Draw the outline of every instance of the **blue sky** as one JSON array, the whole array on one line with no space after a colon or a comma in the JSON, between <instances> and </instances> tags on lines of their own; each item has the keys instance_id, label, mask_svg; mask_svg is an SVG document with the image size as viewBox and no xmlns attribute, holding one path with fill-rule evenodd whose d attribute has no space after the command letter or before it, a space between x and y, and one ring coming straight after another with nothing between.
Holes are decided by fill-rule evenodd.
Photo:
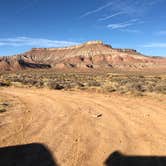
<instances>
[{"instance_id":1,"label":"blue sky","mask_svg":"<svg viewBox=\"0 0 166 166\"><path fill-rule=\"evenodd\" d=\"M114 47L125 48L133 48L147 55L151 55L166 56L166 0L0 0L0 55L12 55L26 51L33 47L61 47L75 44L85 42L89 40L103 40L105 43L110 44Z\"/></svg>"}]
</instances>

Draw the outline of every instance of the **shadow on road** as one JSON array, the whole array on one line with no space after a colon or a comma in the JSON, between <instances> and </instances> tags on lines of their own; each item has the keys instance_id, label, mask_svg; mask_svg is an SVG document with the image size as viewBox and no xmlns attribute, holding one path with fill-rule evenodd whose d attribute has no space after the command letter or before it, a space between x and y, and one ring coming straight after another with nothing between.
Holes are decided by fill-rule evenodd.
<instances>
[{"instance_id":1,"label":"shadow on road","mask_svg":"<svg viewBox=\"0 0 166 166\"><path fill-rule=\"evenodd\" d=\"M106 162L105 160L105 165L108 166L166 166L166 157L162 156L130 156L124 155L117 151L113 153L107 158Z\"/></svg>"},{"instance_id":2,"label":"shadow on road","mask_svg":"<svg viewBox=\"0 0 166 166\"><path fill-rule=\"evenodd\" d=\"M53 158L51 153L47 147L41 144L37 143L31 143L33 144L20 145L16 146L6 147L0 148L0 166L57 166L56 162Z\"/></svg>"}]
</instances>

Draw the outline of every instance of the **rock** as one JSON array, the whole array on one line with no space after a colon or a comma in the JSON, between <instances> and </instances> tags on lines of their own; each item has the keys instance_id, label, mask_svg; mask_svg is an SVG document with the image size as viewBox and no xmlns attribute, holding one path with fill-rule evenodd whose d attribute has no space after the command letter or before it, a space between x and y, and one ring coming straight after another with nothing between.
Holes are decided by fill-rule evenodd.
<instances>
[{"instance_id":1,"label":"rock","mask_svg":"<svg viewBox=\"0 0 166 166\"><path fill-rule=\"evenodd\" d=\"M0 57L0 71L14 71L28 69L46 69L53 68L62 69L82 70L87 69L91 70L96 69L100 70L105 68L110 69L129 69L138 70L146 68L148 69L154 67L158 70L161 68L166 70L166 58L157 57L151 57L145 56L132 49L117 49L105 44L101 41L91 41L75 46L60 48L34 48L31 50L22 54L17 55L13 56Z\"/></svg>"},{"instance_id":2,"label":"rock","mask_svg":"<svg viewBox=\"0 0 166 166\"><path fill-rule=\"evenodd\" d=\"M102 117L102 114L97 114L92 116L95 118L98 118Z\"/></svg>"},{"instance_id":3,"label":"rock","mask_svg":"<svg viewBox=\"0 0 166 166\"><path fill-rule=\"evenodd\" d=\"M97 118L102 117L102 114L98 114L97 117Z\"/></svg>"}]
</instances>

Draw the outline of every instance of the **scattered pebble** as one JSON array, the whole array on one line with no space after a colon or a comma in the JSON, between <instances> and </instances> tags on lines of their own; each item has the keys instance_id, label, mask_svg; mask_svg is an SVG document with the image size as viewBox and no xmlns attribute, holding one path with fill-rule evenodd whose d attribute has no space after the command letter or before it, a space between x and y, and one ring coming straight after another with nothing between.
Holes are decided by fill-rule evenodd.
<instances>
[{"instance_id":1,"label":"scattered pebble","mask_svg":"<svg viewBox=\"0 0 166 166\"><path fill-rule=\"evenodd\" d=\"M96 114L98 115L93 115L94 118L98 118L102 117L102 114Z\"/></svg>"},{"instance_id":2,"label":"scattered pebble","mask_svg":"<svg viewBox=\"0 0 166 166\"><path fill-rule=\"evenodd\" d=\"M150 114L147 114L147 117L150 117Z\"/></svg>"},{"instance_id":3,"label":"scattered pebble","mask_svg":"<svg viewBox=\"0 0 166 166\"><path fill-rule=\"evenodd\" d=\"M102 117L102 114L98 114L97 117Z\"/></svg>"}]
</instances>

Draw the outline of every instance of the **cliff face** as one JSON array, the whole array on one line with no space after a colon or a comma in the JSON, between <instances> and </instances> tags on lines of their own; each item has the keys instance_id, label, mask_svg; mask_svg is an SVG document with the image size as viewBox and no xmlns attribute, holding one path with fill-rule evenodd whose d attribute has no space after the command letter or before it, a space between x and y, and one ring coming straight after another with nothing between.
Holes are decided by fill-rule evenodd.
<instances>
[{"instance_id":1,"label":"cliff face","mask_svg":"<svg viewBox=\"0 0 166 166\"><path fill-rule=\"evenodd\" d=\"M139 53L135 50L129 49L115 49L108 45L106 45L101 41L90 41L80 45L70 47L60 48L34 48L29 51L19 55L10 57L0 57L0 70L20 70L28 68L57 68L62 69L66 68L85 69L91 69L95 68L96 69L111 68L124 69L122 68L131 69L138 69L149 68L160 67L164 68L166 65L166 59L162 58L149 57L145 56Z\"/></svg>"}]
</instances>

